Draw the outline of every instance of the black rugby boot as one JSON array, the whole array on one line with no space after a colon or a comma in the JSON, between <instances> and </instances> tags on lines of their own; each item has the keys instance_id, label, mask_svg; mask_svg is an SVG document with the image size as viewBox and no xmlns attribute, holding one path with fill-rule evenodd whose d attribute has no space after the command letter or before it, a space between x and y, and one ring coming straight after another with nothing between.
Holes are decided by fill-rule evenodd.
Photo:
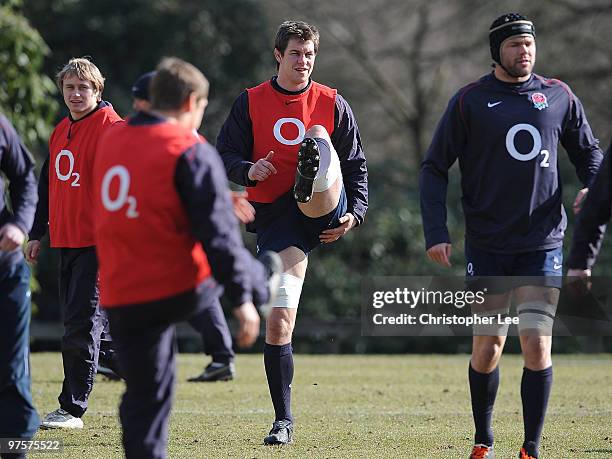
<instances>
[{"instance_id":1,"label":"black rugby boot","mask_svg":"<svg viewBox=\"0 0 612 459\"><path fill-rule=\"evenodd\" d=\"M313 193L313 188L314 180L319 169L319 162L320 158L318 145L314 139L310 138L305 138L302 143L298 152L298 162L295 179L294 190L294 197L297 202L307 203L311 200Z\"/></svg>"}]
</instances>

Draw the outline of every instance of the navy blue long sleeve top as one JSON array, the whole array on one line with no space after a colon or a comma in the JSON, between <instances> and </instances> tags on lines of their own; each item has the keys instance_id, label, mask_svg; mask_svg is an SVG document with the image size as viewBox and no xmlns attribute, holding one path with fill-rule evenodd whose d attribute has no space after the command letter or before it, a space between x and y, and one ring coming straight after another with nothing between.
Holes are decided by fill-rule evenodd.
<instances>
[{"instance_id":1,"label":"navy blue long sleeve top","mask_svg":"<svg viewBox=\"0 0 612 459\"><path fill-rule=\"evenodd\" d=\"M612 163L610 159L611 147L606 154L596 177L583 204L577 219L569 256L567 264L570 269L591 269L595 263L601 247L607 224L612 216Z\"/></svg>"},{"instance_id":2,"label":"navy blue long sleeve top","mask_svg":"<svg viewBox=\"0 0 612 459\"><path fill-rule=\"evenodd\" d=\"M16 225L23 233L27 235L32 225L37 202L36 181L34 170L34 160L9 121L4 115L0 114L0 169L6 176L9 182L8 187L12 212L5 201L5 181L0 176L0 227L8 223ZM9 252L0 251L0 267L18 261L22 256L22 251L19 247L13 251Z\"/></svg>"},{"instance_id":3,"label":"navy blue long sleeve top","mask_svg":"<svg viewBox=\"0 0 612 459\"><path fill-rule=\"evenodd\" d=\"M427 249L439 243L450 242L446 221L446 200L449 169L458 158L461 175L462 201L466 224L466 239L480 249L498 253L517 253L561 247L567 221L563 207L557 148L559 141L564 146L581 182L587 187L592 182L602 160L602 153L586 118L582 105L566 84L533 74L526 82L518 84L504 83L490 74L459 90L451 100L438 126L421 167L420 180L420 200Z\"/></svg>"}]
</instances>

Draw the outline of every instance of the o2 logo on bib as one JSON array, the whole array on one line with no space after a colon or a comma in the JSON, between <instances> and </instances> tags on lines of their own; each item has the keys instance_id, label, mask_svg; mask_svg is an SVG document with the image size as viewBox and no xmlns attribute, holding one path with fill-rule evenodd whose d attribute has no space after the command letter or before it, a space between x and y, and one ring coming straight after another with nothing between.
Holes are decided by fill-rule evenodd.
<instances>
[{"instance_id":1,"label":"o2 logo on bib","mask_svg":"<svg viewBox=\"0 0 612 459\"><path fill-rule=\"evenodd\" d=\"M296 118L280 118L275 124L273 129L273 133L276 140L282 144L287 145L296 145L302 142L305 135L306 130L304 125L302 121ZM287 139L282 135L281 130L284 124L292 124L296 126L298 131L298 135L293 139Z\"/></svg>"},{"instance_id":2,"label":"o2 logo on bib","mask_svg":"<svg viewBox=\"0 0 612 459\"><path fill-rule=\"evenodd\" d=\"M126 217L131 218L136 218L140 215L137 210L137 201L135 197L128 195L131 178L128 170L123 166L117 165L110 168L105 174L102 181L101 190L102 203L107 211L114 212L120 210L127 202ZM114 178L119 178L119 189L115 199L111 198L110 193L110 185Z\"/></svg>"},{"instance_id":3,"label":"o2 logo on bib","mask_svg":"<svg viewBox=\"0 0 612 459\"><path fill-rule=\"evenodd\" d=\"M68 181L72 178L71 187L80 187L80 174L77 172L73 172L74 168L75 159L73 153L68 150L61 150L57 156L55 162L55 169L57 178L61 181ZM63 174L61 165L63 157L68 159L69 167L67 172Z\"/></svg>"},{"instance_id":4,"label":"o2 logo on bib","mask_svg":"<svg viewBox=\"0 0 612 459\"><path fill-rule=\"evenodd\" d=\"M547 150L541 150L542 144L542 140L541 135L535 127L529 124L519 123L510 128L506 136L506 148L509 154L515 159L522 162L531 161L539 155L543 157L540 163L540 167L546 168L550 167L549 157L551 153ZM531 151L524 153L517 150L515 143L515 138L518 133L524 131L531 135L533 142L533 146Z\"/></svg>"}]
</instances>

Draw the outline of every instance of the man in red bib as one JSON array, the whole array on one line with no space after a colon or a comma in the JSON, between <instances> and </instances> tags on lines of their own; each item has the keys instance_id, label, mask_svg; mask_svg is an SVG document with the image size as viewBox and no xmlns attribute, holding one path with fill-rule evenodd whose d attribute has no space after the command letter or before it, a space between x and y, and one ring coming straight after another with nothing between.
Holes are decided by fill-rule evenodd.
<instances>
[{"instance_id":1,"label":"man in red bib","mask_svg":"<svg viewBox=\"0 0 612 459\"><path fill-rule=\"evenodd\" d=\"M121 125L113 128L101 139L94 169L95 212L95 232L100 268L101 302L107 312L121 369L125 377L126 391L119 406L126 457L166 458L169 418L174 390L176 345L174 323L186 319L218 300L221 283L240 323L237 344L243 347L252 345L259 334L259 317L254 305L269 300L268 286L264 281L255 285L253 278L264 279L265 266L253 259L242 243L238 222L234 214L227 180L221 160L213 147L194 136L193 130L199 127L207 103L208 81L193 65L176 58L165 58L159 65L150 86L151 112L140 112ZM262 277L253 276L256 269ZM266 254L269 262L274 258Z\"/></svg>"},{"instance_id":2,"label":"man in red bib","mask_svg":"<svg viewBox=\"0 0 612 459\"><path fill-rule=\"evenodd\" d=\"M217 140L217 147L223 159L230 180L247 187L249 198L257 211L255 221L246 227L257 234L258 251L269 250L278 251L285 265L277 298L267 318L264 360L270 393L275 411L275 420L268 436L264 440L264 444L286 444L292 441L293 421L290 404L293 364L291 340L300 296L306 270L308 253L322 243L331 243L363 221L367 207L367 170L356 121L348 104L335 90L310 80L319 44L319 32L314 26L298 21L287 21L280 25L276 38L274 51L278 72L272 79L242 93L235 102Z\"/></svg>"},{"instance_id":3,"label":"man in red bib","mask_svg":"<svg viewBox=\"0 0 612 459\"><path fill-rule=\"evenodd\" d=\"M59 408L45 416L40 426L44 428L83 428L82 417L88 407L88 399L93 386L100 353L101 336L107 324L107 318L99 308L98 295L98 265L94 246L92 169L99 138L104 131L122 119L108 102L102 101L104 79L99 69L90 61L83 57L70 60L57 75L57 83L70 113L57 125L49 140L49 156L42 167L38 190L39 198L33 227L30 233L26 253L27 260L35 263L39 255L41 238L49 231L50 246L60 250L59 296L64 318L64 334L62 338L62 355L64 370L64 380L59 400Z\"/></svg>"},{"instance_id":4,"label":"man in red bib","mask_svg":"<svg viewBox=\"0 0 612 459\"><path fill-rule=\"evenodd\" d=\"M230 381L235 377L236 369L234 359L235 355L232 346L232 336L226 321L220 301L211 301L208 307L195 314L189 319L189 323L201 336L205 354L211 355L212 360L199 375L189 378L189 382L205 382ZM151 108L149 89L150 83L155 75L155 71L151 71L140 76L132 85L133 109L137 112L149 112ZM241 222L248 223L254 219L254 210L245 197L246 193L232 192L232 200L234 208L234 212ZM202 143L207 140L194 129L194 134ZM265 282L265 280L254 279L254 282Z\"/></svg>"}]
</instances>

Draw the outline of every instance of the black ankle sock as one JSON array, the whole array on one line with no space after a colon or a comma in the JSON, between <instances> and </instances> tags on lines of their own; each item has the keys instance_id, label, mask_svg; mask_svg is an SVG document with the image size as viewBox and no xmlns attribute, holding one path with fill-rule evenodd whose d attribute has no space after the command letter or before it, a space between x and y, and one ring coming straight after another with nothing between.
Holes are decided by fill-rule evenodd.
<instances>
[{"instance_id":1,"label":"black ankle sock","mask_svg":"<svg viewBox=\"0 0 612 459\"><path fill-rule=\"evenodd\" d=\"M490 447L493 446L492 414L495 400L499 384L499 367L497 367L490 373L486 374L477 372L470 364L469 369L469 381L473 415L475 427L475 444L483 444Z\"/></svg>"},{"instance_id":2,"label":"black ankle sock","mask_svg":"<svg viewBox=\"0 0 612 459\"><path fill-rule=\"evenodd\" d=\"M523 415L525 434L525 440L523 446L528 454L537 458L545 417L547 407L553 379L553 371L552 366L543 370L535 371L524 368L521 384L521 394L523 409Z\"/></svg>"},{"instance_id":3,"label":"black ankle sock","mask_svg":"<svg viewBox=\"0 0 612 459\"><path fill-rule=\"evenodd\" d=\"M264 363L270 392L275 412L275 420L286 420L293 421L291 410L291 385L293 377L294 368L291 343L283 345L272 345L265 343L264 348Z\"/></svg>"}]
</instances>

